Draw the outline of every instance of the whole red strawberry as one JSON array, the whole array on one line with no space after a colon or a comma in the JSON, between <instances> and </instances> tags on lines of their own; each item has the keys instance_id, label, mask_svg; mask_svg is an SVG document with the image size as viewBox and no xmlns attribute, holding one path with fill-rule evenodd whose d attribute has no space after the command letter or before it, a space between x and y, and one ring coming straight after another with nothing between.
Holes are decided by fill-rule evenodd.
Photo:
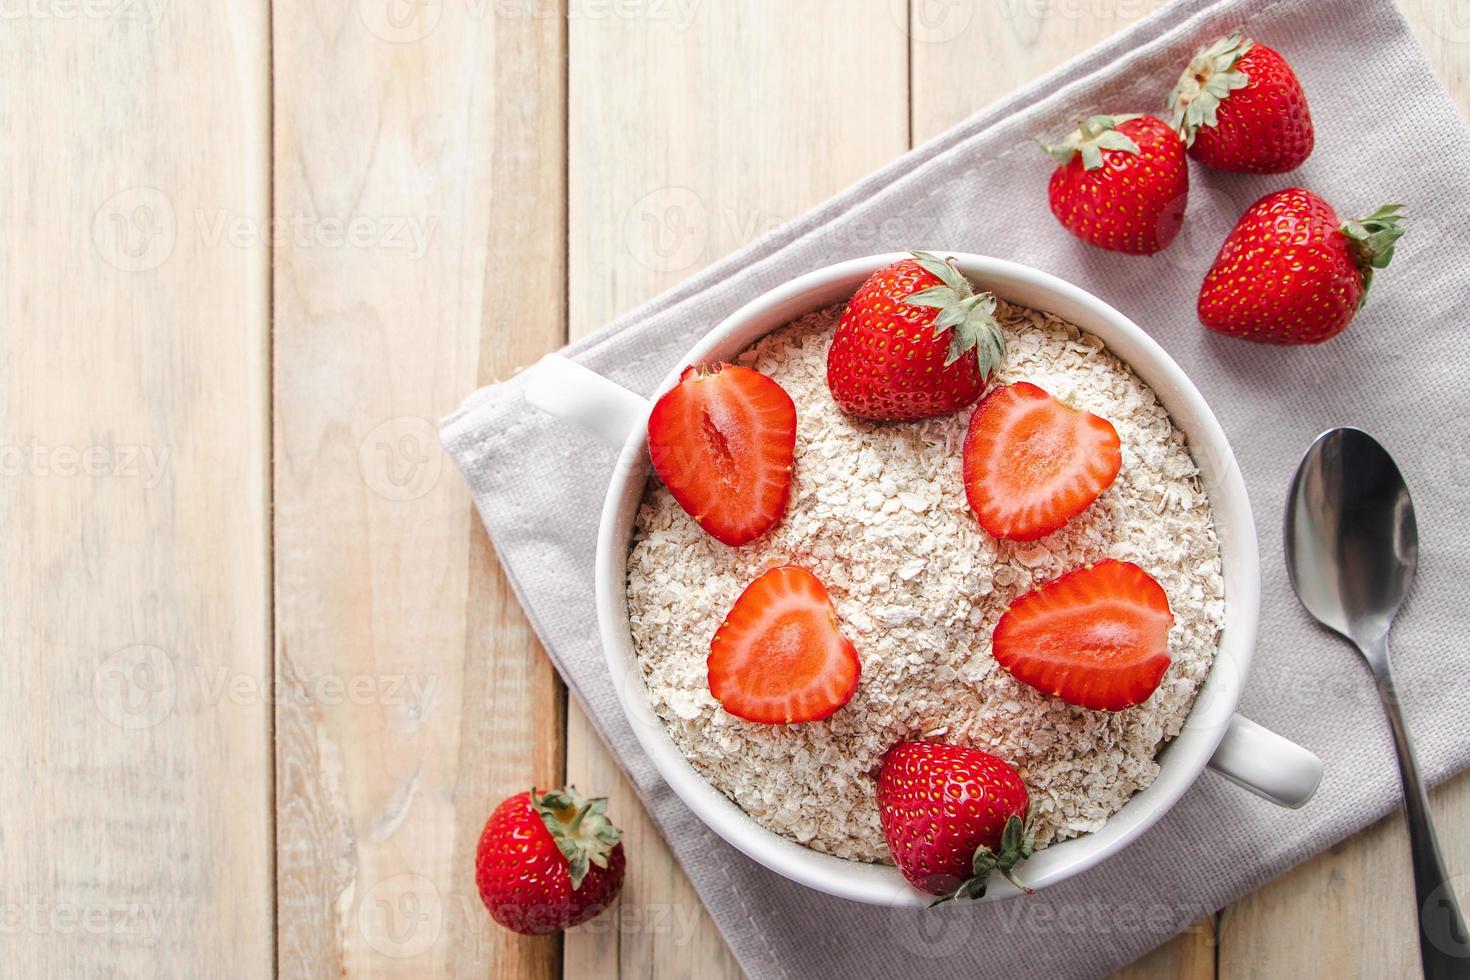
<instances>
[{"instance_id":1,"label":"whole red strawberry","mask_svg":"<svg viewBox=\"0 0 1470 980\"><path fill-rule=\"evenodd\" d=\"M1086 242L1105 249L1131 254L1152 254L1166 247L1176 236L1182 224L1188 196L1188 173L1184 145L1176 133L1162 121L1151 115L1095 116L1085 119L1074 133L1059 145L1042 145L1061 164L1050 177L1049 199L1052 212L1064 227Z\"/></svg>"},{"instance_id":2,"label":"whole red strawberry","mask_svg":"<svg viewBox=\"0 0 1470 980\"><path fill-rule=\"evenodd\" d=\"M846 413L872 420L909 420L950 413L977 400L1005 357L1005 342L994 316L996 298L989 292L977 293L952 263L925 252L912 252L913 257L876 270L856 291L841 318L828 354L828 385L835 400Z\"/></svg>"},{"instance_id":3,"label":"whole red strawberry","mask_svg":"<svg viewBox=\"0 0 1470 980\"><path fill-rule=\"evenodd\" d=\"M1196 52L1168 100L1173 124L1188 145L1190 155L1205 165L1221 170L1252 173L1280 173L1298 168L1313 151L1315 136L1306 98L1296 75L1279 52L1235 32Z\"/></svg>"},{"instance_id":4,"label":"whole red strawberry","mask_svg":"<svg viewBox=\"0 0 1470 980\"><path fill-rule=\"evenodd\" d=\"M550 933L588 921L607 908L621 889L626 861L618 829L606 818L606 799L584 800L573 788L545 792L522 792L503 801L490 816L479 840L476 862L476 881L482 900L496 922L516 932L531 935Z\"/></svg>"},{"instance_id":5,"label":"whole red strawberry","mask_svg":"<svg viewBox=\"0 0 1470 980\"><path fill-rule=\"evenodd\" d=\"M1340 334L1364 302L1375 269L1385 268L1392 258L1396 242L1403 232L1399 205L1384 206L1365 219L1340 222L1332 207L1318 195L1301 188L1288 188L1265 196L1247 210L1222 246L1201 286L1197 314L1204 325L1218 332L1259 342L1289 345L1319 343Z\"/></svg>"},{"instance_id":6,"label":"whole red strawberry","mask_svg":"<svg viewBox=\"0 0 1470 980\"><path fill-rule=\"evenodd\" d=\"M1029 795L1018 773L1003 760L977 749L933 741L915 741L896 744L885 754L878 779L877 795L882 829L897 866L911 884L944 900L984 896L988 877L996 870L1020 889L1031 892L1013 873L1016 865L1030 856L1035 845L1027 827Z\"/></svg>"}]
</instances>

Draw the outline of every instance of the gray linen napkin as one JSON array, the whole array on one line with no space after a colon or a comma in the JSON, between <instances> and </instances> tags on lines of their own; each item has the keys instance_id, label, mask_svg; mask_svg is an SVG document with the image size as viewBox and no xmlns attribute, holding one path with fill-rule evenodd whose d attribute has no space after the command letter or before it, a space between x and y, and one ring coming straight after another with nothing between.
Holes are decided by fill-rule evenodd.
<instances>
[{"instance_id":1,"label":"gray linen napkin","mask_svg":"<svg viewBox=\"0 0 1470 980\"><path fill-rule=\"evenodd\" d=\"M1396 453L1416 498L1423 545L1418 585L1394 632L1406 708L1427 775L1436 782L1470 765L1470 727L1459 611L1470 572L1470 335L1464 314L1470 279L1470 138L1392 1L1181 0L574 346L566 354L636 391L648 394L697 337L747 300L793 276L844 258L913 246L991 254L1037 266L1094 291L1152 333L1195 380L1233 441L1255 506L1262 551L1263 606L1257 658L1242 705L1244 713L1319 753L1327 774L1316 799L1300 812L1278 809L1208 772L1163 820L1126 851L1089 872L1028 899L919 912L877 909L826 897L768 872L723 843L679 803L642 754L620 708L599 651L592 596L595 525L615 454L538 412L522 398L523 376L476 392L444 425L442 439L463 472L507 572L548 652L630 777L746 971L755 978L905 975L919 962L926 976L1088 977L1103 974L1387 813L1399 799L1392 748L1367 672L1343 644L1311 623L1290 592L1282 563L1279 527L1286 489L1300 454L1319 431L1336 424L1363 425ZM1277 177L1243 177L1194 168L1185 231L1163 255L1140 259L1090 249L1062 231L1046 208L1048 164L1033 142L1094 111L1153 111L1195 45L1238 26L1288 55L1308 93L1319 138L1314 154L1300 172ZM1202 274L1237 216L1260 195L1291 184L1310 186L1348 216L1403 202L1410 229L1363 311L1343 336L1319 348L1269 349L1211 335L1195 321L1194 298Z\"/></svg>"}]
</instances>

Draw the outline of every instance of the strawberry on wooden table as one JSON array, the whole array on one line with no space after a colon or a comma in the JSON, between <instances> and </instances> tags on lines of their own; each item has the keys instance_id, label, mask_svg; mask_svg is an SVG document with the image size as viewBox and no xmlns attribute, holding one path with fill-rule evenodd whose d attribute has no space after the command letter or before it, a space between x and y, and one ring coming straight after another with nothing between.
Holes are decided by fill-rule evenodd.
<instances>
[{"instance_id":1,"label":"strawberry on wooden table","mask_svg":"<svg viewBox=\"0 0 1470 980\"><path fill-rule=\"evenodd\" d=\"M1319 343L1340 334L1363 304L1375 270L1385 268L1393 257L1396 242L1403 232L1399 205L1384 206L1366 218L1340 222L1332 207L1318 195L1301 188L1288 188L1265 196L1246 211L1223 245L1203 281L1196 306L1201 323L1217 332L1258 342L1287 345Z\"/></svg>"},{"instance_id":2,"label":"strawberry on wooden table","mask_svg":"<svg viewBox=\"0 0 1470 980\"><path fill-rule=\"evenodd\" d=\"M1140 567L1127 561L1105 560L1067 573L1014 600L994 630L992 652L996 662L1024 684L1077 706L1097 710L1121 710L1142 703L1154 692L1171 662L1167 639L1173 618L1164 589Z\"/></svg>"},{"instance_id":3,"label":"strawberry on wooden table","mask_svg":"<svg viewBox=\"0 0 1470 980\"><path fill-rule=\"evenodd\" d=\"M850 700L859 684L860 663L853 645L841 634L833 605L824 585L806 568L790 565L769 569L743 591L712 640L707 665L711 694L728 713L749 721L772 724L808 722L827 718Z\"/></svg>"},{"instance_id":4,"label":"strawberry on wooden table","mask_svg":"<svg viewBox=\"0 0 1470 980\"><path fill-rule=\"evenodd\" d=\"M616 898L623 881L626 860L618 829L606 818L606 799L584 799L571 787L559 790L522 792L503 801L490 816L479 840L476 858L476 881L480 896L496 922L511 930L528 935L546 934L574 926L597 916Z\"/></svg>"},{"instance_id":5,"label":"strawberry on wooden table","mask_svg":"<svg viewBox=\"0 0 1470 980\"><path fill-rule=\"evenodd\" d=\"M947 414L976 401L1005 357L1005 341L994 315L996 299L990 292L977 293L952 262L925 252L912 252L913 257L879 269L861 285L842 314L829 351L827 381L835 401L846 413L870 420L909 420Z\"/></svg>"},{"instance_id":6,"label":"strawberry on wooden table","mask_svg":"<svg viewBox=\"0 0 1470 980\"><path fill-rule=\"evenodd\" d=\"M651 412L648 425L649 450L654 468L681 507L706 531L725 544L739 546L758 538L778 522L785 512L790 489L796 433L796 410L791 398L774 380L752 369L722 363L702 368L687 367L676 386L659 398Z\"/></svg>"},{"instance_id":7,"label":"strawberry on wooden table","mask_svg":"<svg viewBox=\"0 0 1470 980\"><path fill-rule=\"evenodd\" d=\"M1257 173L1280 173L1298 168L1313 151L1315 136L1306 98L1296 75L1279 52L1235 32L1201 49L1192 59L1169 98L1173 124L1189 147L1189 154L1207 166L1226 171Z\"/></svg>"},{"instance_id":8,"label":"strawberry on wooden table","mask_svg":"<svg viewBox=\"0 0 1470 980\"><path fill-rule=\"evenodd\" d=\"M1041 144L1059 163L1048 184L1051 211L1065 228L1086 242L1105 249L1132 254L1152 254L1166 247L1176 236L1182 224L1188 198L1188 171L1183 142L1167 124L1152 115L1095 115L1081 122L1077 130L1058 145Z\"/></svg>"},{"instance_id":9,"label":"strawberry on wooden table","mask_svg":"<svg viewBox=\"0 0 1470 980\"><path fill-rule=\"evenodd\" d=\"M978 406L970 422L964 445L962 469L967 499L984 529L995 537L1021 541L1033 540L1057 530L1090 506L1111 485L1121 468L1121 443L1113 424L1098 416L1067 405L1032 383L1021 382L992 390Z\"/></svg>"},{"instance_id":10,"label":"strawberry on wooden table","mask_svg":"<svg viewBox=\"0 0 1470 980\"><path fill-rule=\"evenodd\" d=\"M909 741L896 744L885 754L878 777L877 795L882 831L896 864L910 884L943 900L983 897L989 876L997 871L1023 891L1032 891L1017 878L1014 867L1032 854L1035 845L1027 826L1029 795L1018 773L1006 762L981 750L934 741Z\"/></svg>"}]
</instances>

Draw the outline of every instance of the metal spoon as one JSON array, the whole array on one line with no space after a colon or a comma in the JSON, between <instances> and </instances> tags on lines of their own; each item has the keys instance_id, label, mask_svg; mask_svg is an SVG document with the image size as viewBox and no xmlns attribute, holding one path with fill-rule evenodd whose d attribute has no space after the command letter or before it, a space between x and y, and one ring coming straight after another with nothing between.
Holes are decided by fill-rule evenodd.
<instances>
[{"instance_id":1,"label":"metal spoon","mask_svg":"<svg viewBox=\"0 0 1470 980\"><path fill-rule=\"evenodd\" d=\"M1355 644L1371 668L1391 726L1400 766L1419 914L1421 957L1426 980L1470 977L1470 941L1433 828L1428 800L1400 710L1390 667L1387 635L1414 577L1418 555L1417 525L1409 492L1392 457L1371 435L1354 428L1336 428L1321 435L1306 452L1292 485L1285 517L1285 552L1291 582L1301 602L1316 619Z\"/></svg>"}]
</instances>

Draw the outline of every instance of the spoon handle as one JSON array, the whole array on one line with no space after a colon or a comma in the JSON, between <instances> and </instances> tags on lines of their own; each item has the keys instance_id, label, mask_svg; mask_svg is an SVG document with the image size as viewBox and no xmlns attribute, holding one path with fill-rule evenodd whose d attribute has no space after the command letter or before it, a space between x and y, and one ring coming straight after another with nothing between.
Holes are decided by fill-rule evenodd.
<instances>
[{"instance_id":1,"label":"spoon handle","mask_svg":"<svg viewBox=\"0 0 1470 980\"><path fill-rule=\"evenodd\" d=\"M1400 766L1416 896L1419 908L1419 938L1425 980L1461 980L1470 974L1470 937L1445 865L1434 828L1425 785L1418 771L1410 737L1405 726L1388 662L1387 637L1369 655L1377 682L1378 691L1389 718Z\"/></svg>"}]
</instances>

